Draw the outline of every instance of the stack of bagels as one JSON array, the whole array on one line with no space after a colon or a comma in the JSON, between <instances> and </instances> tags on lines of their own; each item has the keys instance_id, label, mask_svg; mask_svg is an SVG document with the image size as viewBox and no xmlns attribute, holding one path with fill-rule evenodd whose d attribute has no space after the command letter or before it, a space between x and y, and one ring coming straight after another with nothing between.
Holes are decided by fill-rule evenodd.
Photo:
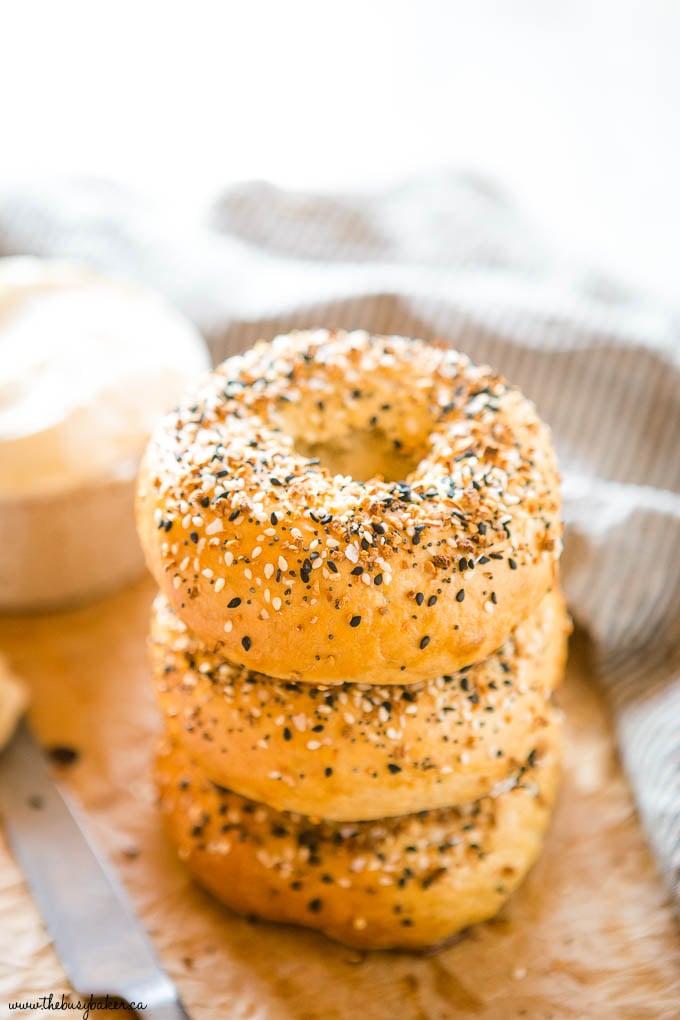
<instances>
[{"instance_id":1,"label":"stack of bagels","mask_svg":"<svg viewBox=\"0 0 680 1020\"><path fill-rule=\"evenodd\" d=\"M138 525L147 561L161 589L153 607L151 645L154 680L166 728L155 766L161 809L180 856L202 883L235 910L250 916L307 925L350 945L367 948L432 946L496 912L521 880L540 850L559 776L561 725L551 699L564 667L568 619L556 579L561 529L558 473L550 436L531 403L498 375L448 347L397 337L319 330L277 337L223 363L163 422L149 445L138 483Z\"/></svg>"}]
</instances>

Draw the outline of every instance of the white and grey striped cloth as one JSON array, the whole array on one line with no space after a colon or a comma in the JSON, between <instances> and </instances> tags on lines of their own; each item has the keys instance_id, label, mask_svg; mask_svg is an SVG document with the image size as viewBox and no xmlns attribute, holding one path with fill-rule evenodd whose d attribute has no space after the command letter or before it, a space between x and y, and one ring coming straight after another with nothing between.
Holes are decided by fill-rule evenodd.
<instances>
[{"instance_id":1,"label":"white and grey striped cloth","mask_svg":"<svg viewBox=\"0 0 680 1020\"><path fill-rule=\"evenodd\" d=\"M567 525L563 578L573 617L592 635L597 671L611 695L623 759L649 839L671 890L680 906L680 323L677 314L620 290L609 281L575 269L548 250L493 188L473 178L440 174L420 178L381 194L324 197L282 192L261 182L231 188L200 222L190 222L108 185L89 182L48 182L0 194L0 254L33 253L82 259L159 289L200 324L219 359L261 337L301 326L326 325L446 339L476 359L490 362L532 397L554 431L563 469Z\"/></svg>"}]
</instances>

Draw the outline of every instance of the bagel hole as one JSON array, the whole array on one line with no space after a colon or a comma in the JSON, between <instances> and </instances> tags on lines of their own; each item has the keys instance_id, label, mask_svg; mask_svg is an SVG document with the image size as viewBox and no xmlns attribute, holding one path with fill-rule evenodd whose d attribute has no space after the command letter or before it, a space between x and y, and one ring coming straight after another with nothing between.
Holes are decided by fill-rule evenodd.
<instances>
[{"instance_id":1,"label":"bagel hole","mask_svg":"<svg viewBox=\"0 0 680 1020\"><path fill-rule=\"evenodd\" d=\"M314 443L298 437L295 444L297 451L306 457L319 460L321 466L332 475L350 475L354 480L364 482L380 478L389 483L404 481L415 469L426 453L424 448L399 448L385 433L378 429L352 431L343 437L336 437L332 440Z\"/></svg>"}]
</instances>

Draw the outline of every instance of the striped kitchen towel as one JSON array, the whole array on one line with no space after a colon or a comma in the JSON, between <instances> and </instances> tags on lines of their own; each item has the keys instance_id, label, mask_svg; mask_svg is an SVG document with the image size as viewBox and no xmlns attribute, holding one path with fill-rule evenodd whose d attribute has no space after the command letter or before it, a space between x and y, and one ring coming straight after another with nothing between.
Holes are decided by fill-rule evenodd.
<instances>
[{"instance_id":1,"label":"striped kitchen towel","mask_svg":"<svg viewBox=\"0 0 680 1020\"><path fill-rule=\"evenodd\" d=\"M573 617L592 637L597 672L611 695L623 761L649 838L676 902L680 905L680 325L677 315L555 256L493 187L475 178L445 173L422 177L380 194L325 196L284 192L264 183L231 187L202 222L189 222L103 183L49 182L0 194L0 254L28 252L77 258L133 278L162 291L202 327L218 360L256 340L296 327L326 325L446 339L478 360L490 362L533 398L554 432L564 476L566 531L563 578Z\"/></svg>"}]
</instances>

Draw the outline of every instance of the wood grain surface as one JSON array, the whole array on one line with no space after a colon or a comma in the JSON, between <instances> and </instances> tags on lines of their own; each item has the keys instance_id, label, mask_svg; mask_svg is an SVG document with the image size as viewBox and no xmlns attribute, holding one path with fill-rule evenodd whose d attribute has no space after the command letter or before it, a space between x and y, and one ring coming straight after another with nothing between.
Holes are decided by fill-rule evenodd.
<instances>
[{"instance_id":1,"label":"wood grain surface","mask_svg":"<svg viewBox=\"0 0 680 1020\"><path fill-rule=\"evenodd\" d=\"M32 717L37 736L47 745L77 748L78 760L55 768L83 804L96 839L116 866L159 953L193 1017L232 1020L345 1020L361 1011L374 1020L454 1020L468 1016L483 1020L593 1018L608 1020L669 1020L680 1016L680 936L640 830L617 757L605 707L588 670L586 642L577 635L572 641L568 675L561 697L568 721L567 761L561 794L544 854L527 881L497 919L466 934L459 943L430 958L397 953L362 954L337 946L311 932L248 922L229 913L194 886L166 842L155 809L148 768L158 721L150 686L145 644L153 586L146 578L129 590L84 609L41 617L8 617L0 620L0 648L32 688ZM0 1016L10 1001L69 988L49 939L4 841L0 839Z\"/></svg>"}]
</instances>

